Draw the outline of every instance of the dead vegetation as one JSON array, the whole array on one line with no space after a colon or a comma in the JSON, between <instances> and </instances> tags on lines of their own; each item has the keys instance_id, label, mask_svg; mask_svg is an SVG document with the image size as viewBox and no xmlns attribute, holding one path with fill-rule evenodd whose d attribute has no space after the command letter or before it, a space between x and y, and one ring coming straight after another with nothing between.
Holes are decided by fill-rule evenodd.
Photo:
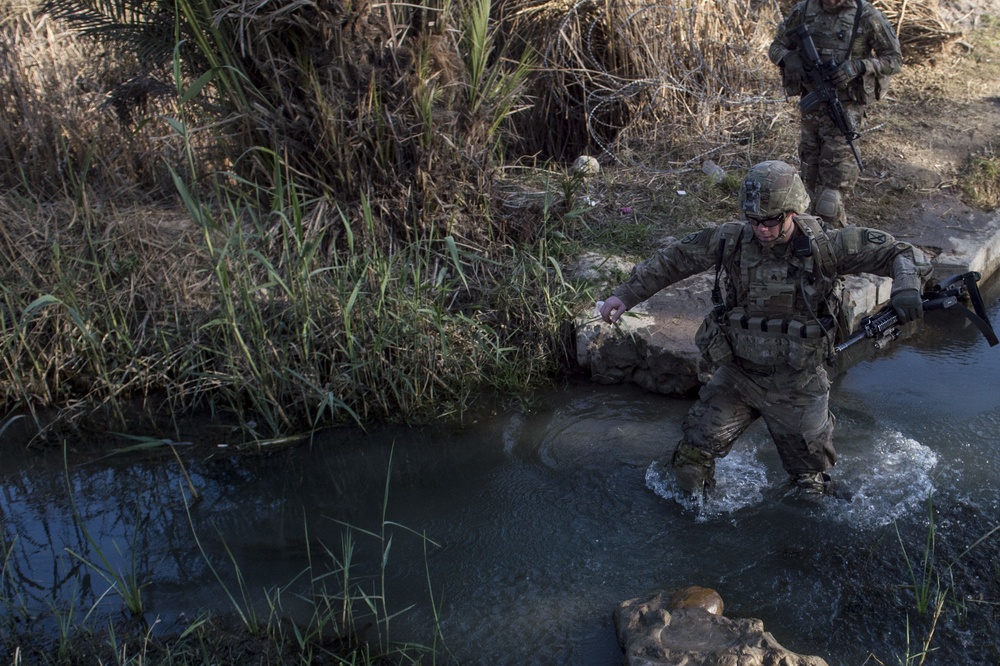
<instances>
[{"instance_id":1,"label":"dead vegetation","mask_svg":"<svg viewBox=\"0 0 1000 666\"><path fill-rule=\"evenodd\" d=\"M285 406L301 404L310 424L337 408L372 418L425 413L423 400L455 411L477 388L526 386L557 367L565 352L560 324L588 289L566 282L559 267L581 249L644 251L660 237L720 221L733 213L738 174L763 158L795 161L797 108L782 95L765 51L781 13L774 0L686 0L670 4L526 2L395 5L310 0L274 5L179 2L187 31L183 48L138 51L124 41L97 42L31 3L1 5L0 87L0 181L5 189L0 278L7 405L56 405L86 412L90 403L168 392L179 409L219 397L275 407L275 430L303 424ZM920 196L961 193L961 178L990 193L989 169L964 167L970 154L992 160L991 73L996 71L995 31L961 36L936 18L934 3L885 3L906 45L906 67L886 100L875 107L860 146L869 167L850 205L858 218L891 225ZM571 175L563 162L585 152L598 157L606 168L593 179ZM125 26L127 17L90 17L105 34ZM729 174L719 182L701 171L708 158ZM987 119L968 132L968 108ZM945 149L954 151L944 168L937 166Z\"/></svg>"},{"instance_id":2,"label":"dead vegetation","mask_svg":"<svg viewBox=\"0 0 1000 666\"><path fill-rule=\"evenodd\" d=\"M1 182L36 197L76 196L83 186L99 197L162 199L175 191L170 169L201 182L220 170L257 184L273 181L277 161L307 192L340 206L352 221L368 206L384 238L411 238L432 227L482 243L490 234L482 219L503 161L571 161L581 153L597 154L603 162L657 169L698 168L704 156L765 142L785 102L764 53L787 0L684 0L673 3L511 0L495 3L392 5L310 0L271 6L238 2L180 3L182 47L174 52L172 31L153 27L174 24L165 5L136 1L121 6L146 7L146 14L98 14L81 1L53 0L43 6L23 1L5 3L0 72L8 94L0 104ZM909 62L926 61L958 36L938 15L935 1L880 0L876 3L898 28Z\"/></svg>"}]
</instances>

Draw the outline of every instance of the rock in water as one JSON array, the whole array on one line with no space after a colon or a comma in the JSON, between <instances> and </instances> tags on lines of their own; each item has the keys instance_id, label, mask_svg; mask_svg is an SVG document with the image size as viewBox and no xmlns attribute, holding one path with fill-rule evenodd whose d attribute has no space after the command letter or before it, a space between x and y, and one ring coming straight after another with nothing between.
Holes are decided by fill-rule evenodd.
<instances>
[{"instance_id":1,"label":"rock in water","mask_svg":"<svg viewBox=\"0 0 1000 666\"><path fill-rule=\"evenodd\" d=\"M614 618L618 639L625 653L625 665L630 666L773 666L829 666L821 657L795 654L780 645L758 619L730 619L721 615L722 599L714 590L693 586L679 591L661 590L623 602L615 611ZM717 603L719 614L709 610Z\"/></svg>"}]
</instances>

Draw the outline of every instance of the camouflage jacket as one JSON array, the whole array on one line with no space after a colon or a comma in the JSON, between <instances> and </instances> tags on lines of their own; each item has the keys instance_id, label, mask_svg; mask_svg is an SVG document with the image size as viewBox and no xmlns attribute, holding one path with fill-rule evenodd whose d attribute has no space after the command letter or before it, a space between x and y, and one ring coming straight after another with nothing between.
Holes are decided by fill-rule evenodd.
<instances>
[{"instance_id":1,"label":"camouflage jacket","mask_svg":"<svg viewBox=\"0 0 1000 666\"><path fill-rule=\"evenodd\" d=\"M850 84L841 94L841 98L866 104L885 96L890 76L899 72L902 66L901 46L895 32L883 14L866 0L860 0L860 18L856 38L851 42L858 5L855 0L850 0L837 10L829 12L821 8L821 0L802 0L795 4L779 26L768 53L770 61L778 65L789 51L799 49L794 31L801 24L807 24L822 61L841 63L847 60L865 60L866 73ZM786 80L785 88L788 95L806 94L812 90L809 84L789 84Z\"/></svg>"},{"instance_id":2,"label":"camouflage jacket","mask_svg":"<svg viewBox=\"0 0 1000 666\"><path fill-rule=\"evenodd\" d=\"M899 241L883 231L860 227L829 230L820 226L818 219L804 215L795 217L796 230L788 242L768 249L761 246L747 222L733 222L695 232L657 251L651 258L635 267L631 277L613 292L628 309L681 279L719 266L720 284L715 319L721 323L737 356L756 363L767 364L798 355L791 366L800 368L814 365L835 338L840 316L841 274L869 273L893 278L892 293L907 289L920 289L931 269L922 252L910 244ZM805 339L816 341L801 348Z\"/></svg>"}]
</instances>

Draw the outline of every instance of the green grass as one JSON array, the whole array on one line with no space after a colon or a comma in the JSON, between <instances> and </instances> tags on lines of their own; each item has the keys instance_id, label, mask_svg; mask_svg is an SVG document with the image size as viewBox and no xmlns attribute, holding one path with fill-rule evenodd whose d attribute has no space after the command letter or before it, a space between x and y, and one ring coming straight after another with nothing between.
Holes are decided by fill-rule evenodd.
<instances>
[{"instance_id":1,"label":"green grass","mask_svg":"<svg viewBox=\"0 0 1000 666\"><path fill-rule=\"evenodd\" d=\"M990 154L975 156L969 159L961 175L960 187L966 199L971 205L984 210L994 210L1000 207L1000 158Z\"/></svg>"},{"instance_id":2,"label":"green grass","mask_svg":"<svg viewBox=\"0 0 1000 666\"><path fill-rule=\"evenodd\" d=\"M557 237L554 219L531 244L503 243L488 250L451 236L427 235L397 247L371 242L377 225L370 207L358 228L336 209L328 211L344 233L333 239L331 228L303 215L309 204L292 183L278 179L276 189L254 189L252 197L222 189L214 193L212 207L178 183L191 219L180 242L159 256L144 255L144 244L159 252L159 238L89 213L77 219L75 228L54 230L52 252L27 255L23 246L7 245L7 265L32 271L0 283L0 298L16 316L15 326L0 331L4 376L0 382L7 404L30 412L38 406L63 408L62 416L70 421L92 416L81 405L99 409L113 424L127 422L131 400L157 396L178 414L207 405L239 422L250 440L263 440L345 421L366 422L383 418L417 420L461 414L474 394L489 390L521 392L551 379L565 356L559 335L584 293L561 271L569 246Z\"/></svg>"},{"instance_id":3,"label":"green grass","mask_svg":"<svg viewBox=\"0 0 1000 666\"><path fill-rule=\"evenodd\" d=\"M949 562L942 562L938 555L939 537L936 525L933 498L932 494L927 500L928 518L924 542L915 555L911 555L910 550L899 531L898 524L895 528L908 582L899 588L910 592L899 601L906 608L904 633L905 645L903 653L895 656L895 662L901 666L922 666L936 649L933 644L935 634L939 625L948 614L953 614L960 623L966 620L968 612L966 601L958 592L958 582L955 573L958 563L1000 530L1000 526L992 528L963 550ZM887 662L871 655L875 662L884 666ZM915 635L916 627L921 629L921 635Z\"/></svg>"}]
</instances>

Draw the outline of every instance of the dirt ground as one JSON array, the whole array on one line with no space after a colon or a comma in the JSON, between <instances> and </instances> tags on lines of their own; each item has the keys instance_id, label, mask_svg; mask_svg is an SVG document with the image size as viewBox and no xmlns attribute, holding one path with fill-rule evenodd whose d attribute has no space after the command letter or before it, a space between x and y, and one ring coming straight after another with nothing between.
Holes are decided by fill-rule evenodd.
<instances>
[{"instance_id":1,"label":"dirt ground","mask_svg":"<svg viewBox=\"0 0 1000 666\"><path fill-rule=\"evenodd\" d=\"M905 240L915 220L931 223L957 224L972 217L992 215L1000 205L1000 193L994 193L992 206L968 194L970 159L987 158L1000 165L1000 0L939 0L937 13L954 38L930 54L908 53L904 43L904 70L894 77L887 97L869 108L864 133L857 144L866 168L846 204L851 223L882 228ZM648 237L637 235L632 242L612 243L626 254L646 255L650 244L659 244L665 236L677 237L697 227L712 225L733 217L735 185L724 191L699 190L695 180L701 161L691 165L696 174L680 174L672 181L661 172L641 168L612 170L594 198L601 204L591 218L602 228L613 230L618 241L622 241L621 220L625 210L635 224L654 229ZM778 107L768 127L748 142L730 145L710 155L732 176L740 174L747 164L766 159L782 159L797 165L798 118L797 97ZM673 196L676 190L687 190L684 197ZM991 187L1000 190L1000 178Z\"/></svg>"},{"instance_id":2,"label":"dirt ground","mask_svg":"<svg viewBox=\"0 0 1000 666\"><path fill-rule=\"evenodd\" d=\"M873 108L862 143L869 164L848 203L850 212L863 224L882 227L902 237L913 218L938 219L946 222L970 215L991 214L986 210L970 206L968 193L963 192L961 179L972 157L992 158L1000 156L1000 49L996 41L1000 0L941 0L940 14L963 34L941 52L922 64L904 63L904 70L893 82L888 98Z\"/></svg>"}]
</instances>

